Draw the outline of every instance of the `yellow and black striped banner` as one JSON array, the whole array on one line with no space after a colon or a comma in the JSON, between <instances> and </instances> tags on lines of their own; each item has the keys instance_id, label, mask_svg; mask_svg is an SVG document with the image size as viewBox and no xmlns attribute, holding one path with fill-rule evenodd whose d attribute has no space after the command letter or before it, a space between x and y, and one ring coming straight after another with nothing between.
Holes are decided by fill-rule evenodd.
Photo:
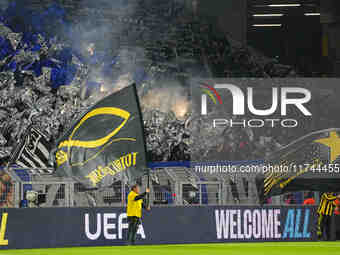
<instances>
[{"instance_id":1,"label":"yellow and black striped banner","mask_svg":"<svg viewBox=\"0 0 340 255\"><path fill-rule=\"evenodd\" d=\"M265 161L264 165L273 167L266 172L261 173L258 177L258 186L261 190L262 198L278 195L288 192L303 191L311 191L336 192L340 191L340 128L333 128L314 132L300 138L281 149L268 156Z\"/></svg>"}]
</instances>

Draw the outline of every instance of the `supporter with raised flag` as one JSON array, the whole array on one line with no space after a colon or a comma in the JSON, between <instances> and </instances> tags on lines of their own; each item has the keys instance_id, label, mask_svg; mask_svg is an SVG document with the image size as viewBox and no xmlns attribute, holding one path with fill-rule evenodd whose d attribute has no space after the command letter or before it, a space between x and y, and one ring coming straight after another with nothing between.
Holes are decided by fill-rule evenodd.
<instances>
[{"instance_id":1,"label":"supporter with raised flag","mask_svg":"<svg viewBox=\"0 0 340 255\"><path fill-rule=\"evenodd\" d=\"M143 202L146 195L150 192L149 188L147 188L145 192L141 194L139 194L140 192L140 188L138 184L134 184L136 185L133 185L130 192L128 196L127 207L127 217L129 226L128 227L128 233L127 237L128 241L128 244L134 245L138 228L141 222L142 214L142 208L143 208L149 211L150 210L150 206L145 204L144 202Z\"/></svg>"},{"instance_id":2,"label":"supporter with raised flag","mask_svg":"<svg viewBox=\"0 0 340 255\"><path fill-rule=\"evenodd\" d=\"M328 192L322 194L320 204L318 209L317 212L319 216L318 221L318 223L317 228L318 226L317 232L319 239L328 240L329 240L330 236L330 231L331 217L333 214L334 209L336 206L336 201L340 196L335 196L334 193Z\"/></svg>"}]
</instances>

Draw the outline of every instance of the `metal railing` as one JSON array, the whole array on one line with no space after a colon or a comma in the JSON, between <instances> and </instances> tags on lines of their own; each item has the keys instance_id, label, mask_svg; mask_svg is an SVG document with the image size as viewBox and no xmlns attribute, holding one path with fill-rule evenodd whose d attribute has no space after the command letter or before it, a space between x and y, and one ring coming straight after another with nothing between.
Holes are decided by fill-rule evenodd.
<instances>
[{"instance_id":1,"label":"metal railing","mask_svg":"<svg viewBox=\"0 0 340 255\"><path fill-rule=\"evenodd\" d=\"M128 192L130 191L124 180L117 180L111 187L101 190L84 191L81 185L70 179L52 177L48 175L32 175L28 174L28 180L23 180L15 171L15 169L5 170L0 171L0 208L23 207L41 207L45 208L52 207L115 207L125 206ZM254 181L251 177L239 176L236 178L212 178L208 181L202 181L195 175L192 176L186 171L181 172L179 168L174 169L168 168L153 170L153 176L150 189L150 199L151 205L158 206L183 206L206 205L258 205L259 200ZM283 196L274 197L268 202L274 205L283 205L287 204L287 195ZM36 203L31 203L26 199L29 192L36 194L37 199ZM147 178L145 175L141 181L142 185L141 189L144 190L147 182ZM318 194L314 193L316 203L318 203ZM299 204L294 201L290 204Z\"/></svg>"}]
</instances>

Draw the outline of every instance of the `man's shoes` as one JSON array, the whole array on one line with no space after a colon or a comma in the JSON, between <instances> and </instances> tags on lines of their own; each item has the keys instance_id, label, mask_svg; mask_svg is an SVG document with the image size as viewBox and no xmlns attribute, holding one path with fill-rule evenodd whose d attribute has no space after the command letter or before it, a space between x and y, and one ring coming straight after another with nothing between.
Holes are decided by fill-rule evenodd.
<instances>
[{"instance_id":1,"label":"man's shoes","mask_svg":"<svg viewBox=\"0 0 340 255\"><path fill-rule=\"evenodd\" d=\"M318 231L317 232L317 239L320 241L322 241L322 232Z\"/></svg>"}]
</instances>

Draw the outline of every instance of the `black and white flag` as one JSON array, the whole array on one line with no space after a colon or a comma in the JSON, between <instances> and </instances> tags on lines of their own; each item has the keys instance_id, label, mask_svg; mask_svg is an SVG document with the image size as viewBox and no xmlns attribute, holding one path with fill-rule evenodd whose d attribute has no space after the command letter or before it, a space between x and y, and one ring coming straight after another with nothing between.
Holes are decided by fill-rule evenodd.
<instances>
[{"instance_id":1,"label":"black and white flag","mask_svg":"<svg viewBox=\"0 0 340 255\"><path fill-rule=\"evenodd\" d=\"M30 169L32 173L46 174L47 173L49 174L53 172L52 168L49 164L49 155L51 148L48 137L42 132L31 125L27 130L22 139L20 143L14 148L10 161L11 165L15 164L21 167Z\"/></svg>"}]
</instances>

